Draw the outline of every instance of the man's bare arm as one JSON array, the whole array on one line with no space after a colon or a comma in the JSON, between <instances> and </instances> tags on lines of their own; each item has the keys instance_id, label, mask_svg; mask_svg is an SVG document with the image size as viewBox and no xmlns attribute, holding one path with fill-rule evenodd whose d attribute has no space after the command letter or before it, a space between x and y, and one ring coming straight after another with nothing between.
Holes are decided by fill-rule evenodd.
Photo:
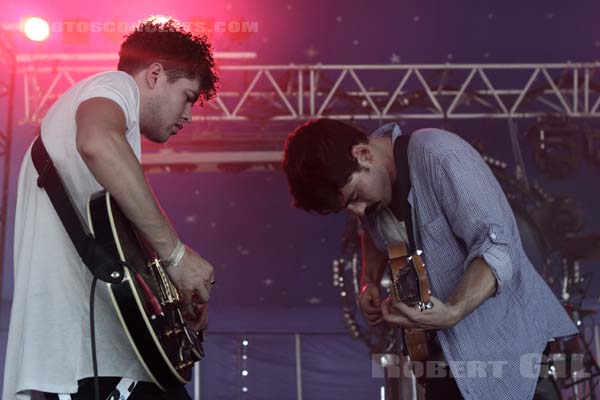
<instances>
[{"instance_id":1,"label":"man's bare arm","mask_svg":"<svg viewBox=\"0 0 600 400\"><path fill-rule=\"evenodd\" d=\"M76 112L77 135L77 149L93 175L117 202L125 215L138 229L161 258L167 258L175 247L179 239L154 197L145 177L141 166L125 137L126 129L125 115L120 107L110 99L102 98L93 98L82 103ZM197 291L202 301L208 301L211 289L210 282L213 278L213 268L210 264L191 249L187 248L179 266L166 269L169 275L183 294L184 301L191 303L192 292Z\"/></svg>"},{"instance_id":2,"label":"man's bare arm","mask_svg":"<svg viewBox=\"0 0 600 400\"><path fill-rule=\"evenodd\" d=\"M79 107L76 114L77 132L77 149L90 170L99 183L111 194L130 221L139 229L161 258L166 258L174 248L178 240L177 235L171 227L166 217L157 204L145 177L141 166L125 136L126 129L125 116L119 106L113 101L103 98L93 98L82 103Z\"/></svg>"}]
</instances>

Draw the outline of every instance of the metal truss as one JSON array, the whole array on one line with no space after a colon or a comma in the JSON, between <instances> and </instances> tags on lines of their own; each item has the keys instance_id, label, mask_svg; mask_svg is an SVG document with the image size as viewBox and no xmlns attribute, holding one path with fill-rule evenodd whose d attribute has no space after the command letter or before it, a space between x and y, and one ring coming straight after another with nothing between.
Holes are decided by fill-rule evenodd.
<instances>
[{"instance_id":1,"label":"metal truss","mask_svg":"<svg viewBox=\"0 0 600 400\"><path fill-rule=\"evenodd\" d=\"M352 120L452 119L529 118L555 114L578 118L580 117L600 117L600 83L593 80L600 67L599 63L559 64L455 64L427 65L321 65L299 66L222 66L222 81L227 83L228 74L244 71L249 77L247 86L240 92L223 91L212 105L214 112L195 116L199 120L243 121L256 119L256 111L249 106L258 103L257 99L269 99L272 103L270 120L299 120L325 117ZM261 80L264 88L258 89Z\"/></svg>"},{"instance_id":2,"label":"metal truss","mask_svg":"<svg viewBox=\"0 0 600 400\"><path fill-rule=\"evenodd\" d=\"M391 120L414 119L432 120L455 119L508 119L531 118L554 114L577 118L600 117L600 82L597 75L600 64L595 63L529 64L453 64L419 65L226 65L220 66L221 90L219 96L193 115L193 121L297 121L325 117L347 120ZM23 78L24 111L19 123L38 123L54 100L76 81L88 75L114 67L114 55L63 54L51 56L19 55L18 60L21 66L19 71Z\"/></svg>"}]
</instances>

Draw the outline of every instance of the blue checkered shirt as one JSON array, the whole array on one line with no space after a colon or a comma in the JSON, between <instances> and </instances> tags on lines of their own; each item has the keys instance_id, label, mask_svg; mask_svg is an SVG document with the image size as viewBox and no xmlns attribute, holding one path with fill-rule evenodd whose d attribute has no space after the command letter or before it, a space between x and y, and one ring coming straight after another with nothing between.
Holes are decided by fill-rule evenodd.
<instances>
[{"instance_id":1,"label":"blue checkered shirt","mask_svg":"<svg viewBox=\"0 0 600 400\"><path fill-rule=\"evenodd\" d=\"M422 129L413 133L408 146L408 155L412 188L409 194L416 246L423 250L432 294L443 301L447 301L472 261L477 257L484 259L490 267L497 280L497 292L452 328L436 331L444 354L464 399L532 399L537 381L538 367L532 365L550 339L577 334L577 329L558 300L530 262L524 251L514 215L498 182L477 151L457 135L438 129ZM384 250L389 243L380 230L372 229L374 222L373 215L363 218L363 224L379 249ZM392 135L394 139L401 134L397 124L389 124L374 132L375 136Z\"/></svg>"}]
</instances>

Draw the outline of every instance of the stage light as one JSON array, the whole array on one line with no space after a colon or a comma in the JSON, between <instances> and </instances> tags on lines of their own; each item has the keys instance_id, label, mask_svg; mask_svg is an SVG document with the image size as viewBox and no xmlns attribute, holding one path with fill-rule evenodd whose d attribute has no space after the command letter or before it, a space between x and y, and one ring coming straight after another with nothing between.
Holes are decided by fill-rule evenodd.
<instances>
[{"instance_id":1,"label":"stage light","mask_svg":"<svg viewBox=\"0 0 600 400\"><path fill-rule=\"evenodd\" d=\"M27 18L23 26L23 30L26 36L31 40L40 42L46 40L50 34L50 30L48 22L40 18L36 17L30 17L32 18Z\"/></svg>"}]
</instances>

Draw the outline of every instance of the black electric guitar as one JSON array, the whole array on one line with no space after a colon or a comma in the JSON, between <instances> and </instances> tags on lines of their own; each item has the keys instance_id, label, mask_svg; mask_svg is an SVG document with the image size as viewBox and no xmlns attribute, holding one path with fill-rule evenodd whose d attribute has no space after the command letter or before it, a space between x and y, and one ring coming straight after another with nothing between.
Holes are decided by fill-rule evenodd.
<instances>
[{"instance_id":1,"label":"black electric guitar","mask_svg":"<svg viewBox=\"0 0 600 400\"><path fill-rule=\"evenodd\" d=\"M418 251L414 255L409 255L404 243L398 243L388 247L389 268L392 291L392 295L395 301L404 303L410 306L418 306L421 311L432 308L433 304L430 299L430 292L429 283L422 256L422 252ZM411 329L403 328L406 353L412 361L427 361L429 357L428 340L426 331L418 329Z\"/></svg>"},{"instance_id":2,"label":"black electric guitar","mask_svg":"<svg viewBox=\"0 0 600 400\"><path fill-rule=\"evenodd\" d=\"M107 284L113 304L124 329L138 358L154 382L164 391L191 382L193 365L204 356L202 345L202 334L194 332L183 317L183 305L177 289L171 281L156 256L149 256L150 252L148 247L130 222L123 214L116 203L106 191L100 191L89 198L87 211L88 223L94 236L110 253L124 264L125 277L120 284Z\"/></svg>"}]
</instances>

